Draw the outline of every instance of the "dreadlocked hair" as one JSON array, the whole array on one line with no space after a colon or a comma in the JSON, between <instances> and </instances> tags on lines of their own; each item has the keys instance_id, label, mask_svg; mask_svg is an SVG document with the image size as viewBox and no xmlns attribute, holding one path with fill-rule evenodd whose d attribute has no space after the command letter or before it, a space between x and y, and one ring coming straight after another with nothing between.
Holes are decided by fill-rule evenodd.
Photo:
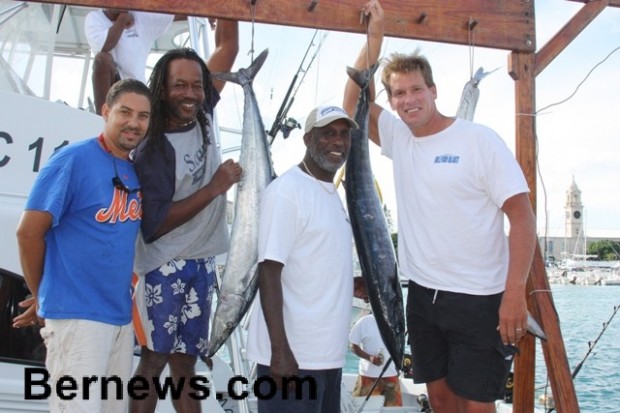
<instances>
[{"instance_id":1,"label":"dreadlocked hair","mask_svg":"<svg viewBox=\"0 0 620 413\"><path fill-rule=\"evenodd\" d=\"M198 62L201 67L203 79L203 86L205 98L205 102L211 102L211 96L212 84L210 72L203 59L192 48L180 48L170 50L163 55L156 63L149 79L149 88L153 97L152 114L150 122L149 133L145 145L147 152L151 152L164 149L166 125L167 125L169 116L165 99L165 93L166 83L169 73L170 62L177 59L185 59ZM201 108L197 114L197 120L201 129L203 138L203 147L206 147L210 142L208 134L209 121L204 110Z\"/></svg>"}]
</instances>

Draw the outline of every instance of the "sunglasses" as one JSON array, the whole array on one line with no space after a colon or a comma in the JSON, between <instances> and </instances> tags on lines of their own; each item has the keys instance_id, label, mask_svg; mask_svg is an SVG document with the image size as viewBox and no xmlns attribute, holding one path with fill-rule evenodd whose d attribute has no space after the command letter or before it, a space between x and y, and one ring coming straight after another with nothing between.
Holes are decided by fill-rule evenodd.
<instances>
[{"instance_id":1,"label":"sunglasses","mask_svg":"<svg viewBox=\"0 0 620 413\"><path fill-rule=\"evenodd\" d=\"M118 189L126 193L131 194L138 192L140 190L140 186L136 187L137 188L132 189L126 186L120 178L118 174L116 162L115 158L114 160L113 158L115 176L112 179L113 186Z\"/></svg>"}]
</instances>

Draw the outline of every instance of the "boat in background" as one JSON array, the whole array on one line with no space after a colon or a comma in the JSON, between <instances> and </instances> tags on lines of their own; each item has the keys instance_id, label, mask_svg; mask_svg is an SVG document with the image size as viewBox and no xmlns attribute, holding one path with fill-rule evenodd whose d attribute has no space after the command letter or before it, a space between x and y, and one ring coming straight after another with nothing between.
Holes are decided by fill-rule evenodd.
<instances>
[{"instance_id":1,"label":"boat in background","mask_svg":"<svg viewBox=\"0 0 620 413\"><path fill-rule=\"evenodd\" d=\"M547 272L549 283L554 284L590 285L590 286L613 285L620 285L620 261L606 261L598 260L596 255L574 254L569 257L563 259L555 265L548 267Z\"/></svg>"},{"instance_id":2,"label":"boat in background","mask_svg":"<svg viewBox=\"0 0 620 413\"><path fill-rule=\"evenodd\" d=\"M45 350L37 327L14 329L11 320L22 311L18 305L29 293L21 274L15 232L26 200L37 173L54 151L72 142L96 136L102 129L104 120L93 111L90 75L93 58L84 34L84 18L94 8L16 1L0 0L0 105L2 112L0 119L0 277L0 406L0 412L49 412L47 398L41 396L42 386L30 386L31 394L25 394L25 382L28 370L44 368ZM188 18L188 20L174 22L171 29L155 43L151 53L156 56L170 49L192 45L202 55L208 55L208 41L209 25L206 19ZM216 412L230 411L220 407L228 402L224 395L219 401L214 392L202 402L203 411ZM226 388L216 377L227 377L218 371L214 377L203 363L197 366L213 387ZM171 401L168 397L157 405L157 413L174 413ZM41 376L34 376L33 380L41 380ZM219 369L224 363L215 362ZM169 375L164 370L162 379Z\"/></svg>"},{"instance_id":3,"label":"boat in background","mask_svg":"<svg viewBox=\"0 0 620 413\"><path fill-rule=\"evenodd\" d=\"M610 274L605 278L601 281L603 285L612 286L620 286L620 266L617 266L612 269Z\"/></svg>"},{"instance_id":4,"label":"boat in background","mask_svg":"<svg viewBox=\"0 0 620 413\"><path fill-rule=\"evenodd\" d=\"M3 310L0 322L0 412L48 412L47 400L43 398L26 398L24 382L27 368L44 368L45 350L37 328L13 329L10 321L21 311L18 305L29 293L21 274L15 235L17 224L30 189L40 168L54 151L72 142L98 134L103 126L102 118L94 113L92 101L89 97L92 56L83 32L84 17L92 8L57 4L0 0L0 106L2 110L0 121L0 265L0 306ZM249 384L256 381L255 368L245 357L245 321L233 333L223 349L214 358L214 369L210 372L204 363L198 362L197 372L209 380L211 392L202 402L203 412L256 412L256 399L252 386L234 382L234 378L244 377ZM357 398L350 395L358 373L346 372L343 378L342 412L357 412L363 403L365 412L425 412L425 385L413 385L411 378L402 377L401 383L405 407L383 407L383 396ZM186 21L176 21L169 32L157 41L153 49L154 55L176 47L191 46L204 56L208 55L208 41L209 25L205 18L190 18ZM172 413L174 410L169 397L158 404L157 413ZM511 403L497 401L498 413L512 412ZM248 392L247 397L237 397L243 390ZM230 150L219 145L224 154ZM165 370L161 378L168 377Z\"/></svg>"}]
</instances>

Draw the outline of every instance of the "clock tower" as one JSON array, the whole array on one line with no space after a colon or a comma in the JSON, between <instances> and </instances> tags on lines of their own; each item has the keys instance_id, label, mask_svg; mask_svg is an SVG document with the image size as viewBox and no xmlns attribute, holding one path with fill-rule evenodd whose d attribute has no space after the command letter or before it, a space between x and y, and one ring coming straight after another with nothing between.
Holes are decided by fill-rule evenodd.
<instances>
[{"instance_id":1,"label":"clock tower","mask_svg":"<svg viewBox=\"0 0 620 413\"><path fill-rule=\"evenodd\" d=\"M576 247L580 240L585 239L584 216L584 211L581 196L581 192L577 185L573 176L570 188L566 191L565 212L565 237L573 247ZM581 249L577 249L578 252Z\"/></svg>"}]
</instances>

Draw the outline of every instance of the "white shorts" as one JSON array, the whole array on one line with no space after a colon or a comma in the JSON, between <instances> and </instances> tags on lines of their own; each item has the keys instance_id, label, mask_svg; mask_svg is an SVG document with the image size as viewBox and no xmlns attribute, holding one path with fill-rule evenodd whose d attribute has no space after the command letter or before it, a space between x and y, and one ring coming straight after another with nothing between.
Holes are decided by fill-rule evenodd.
<instances>
[{"instance_id":1,"label":"white shorts","mask_svg":"<svg viewBox=\"0 0 620 413\"><path fill-rule=\"evenodd\" d=\"M127 411L128 405L127 385L132 373L134 335L131 323L123 326L117 326L88 320L74 319L45 319L45 327L41 329L41 335L47 348L46 366L49 373L48 383L51 389L49 400L50 412L93 413L121 413ZM58 393L57 384L60 378L64 388L72 388L69 384L74 381L78 386ZM107 380L115 375L118 379ZM101 390L107 390L107 395L103 394ZM71 394L75 394L75 398L69 399ZM102 380L106 383L102 388Z\"/></svg>"}]
</instances>

